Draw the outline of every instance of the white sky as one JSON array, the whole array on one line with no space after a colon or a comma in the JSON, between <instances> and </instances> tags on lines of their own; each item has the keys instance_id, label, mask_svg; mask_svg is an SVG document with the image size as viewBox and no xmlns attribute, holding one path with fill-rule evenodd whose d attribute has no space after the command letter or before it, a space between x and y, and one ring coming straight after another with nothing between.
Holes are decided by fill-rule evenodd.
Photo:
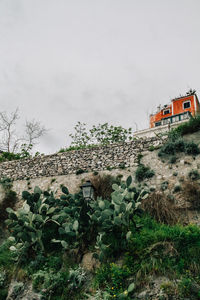
<instances>
[{"instance_id":1,"label":"white sky","mask_svg":"<svg viewBox=\"0 0 200 300\"><path fill-rule=\"evenodd\" d=\"M170 99L186 92L190 88L196 89L200 97L199 65L200 59L200 0L0 0L0 111L10 112L19 107L21 118L21 126L26 119L30 120L34 118L50 129L48 133L39 143L36 150L51 154L70 143L69 135L77 121L85 122L90 125L107 122L114 125L119 125L136 128L135 122L140 130L148 126L148 114L154 111L158 104L169 103Z\"/></svg>"}]
</instances>

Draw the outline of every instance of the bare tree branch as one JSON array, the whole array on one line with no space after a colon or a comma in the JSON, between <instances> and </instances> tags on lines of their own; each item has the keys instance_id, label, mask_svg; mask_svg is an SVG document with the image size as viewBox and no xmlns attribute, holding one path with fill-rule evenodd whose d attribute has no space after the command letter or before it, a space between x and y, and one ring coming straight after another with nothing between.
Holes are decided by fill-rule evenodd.
<instances>
[{"instance_id":1,"label":"bare tree branch","mask_svg":"<svg viewBox=\"0 0 200 300\"><path fill-rule=\"evenodd\" d=\"M37 140L47 132L47 129L38 122L34 120L30 121L26 121L25 128L25 136L18 136L16 133L16 123L19 118L18 108L15 111L9 114L6 112L0 112L0 150L4 151L5 152L11 152L15 153L20 150L21 147L26 144L26 145L30 150L30 145L31 147L37 143Z\"/></svg>"},{"instance_id":2,"label":"bare tree branch","mask_svg":"<svg viewBox=\"0 0 200 300\"><path fill-rule=\"evenodd\" d=\"M9 152L13 152L16 148L18 144L16 136L15 128L16 122L19 119L18 108L16 110L9 115L5 112L0 112L0 130L3 134L0 144L2 148L2 150Z\"/></svg>"},{"instance_id":3,"label":"bare tree branch","mask_svg":"<svg viewBox=\"0 0 200 300\"><path fill-rule=\"evenodd\" d=\"M36 121L34 119L30 121L26 121L25 127L26 139L28 141L28 145L29 144L35 145L37 142L35 141L39 139L39 138L47 133L47 129L43 126L42 126L40 122Z\"/></svg>"}]
</instances>

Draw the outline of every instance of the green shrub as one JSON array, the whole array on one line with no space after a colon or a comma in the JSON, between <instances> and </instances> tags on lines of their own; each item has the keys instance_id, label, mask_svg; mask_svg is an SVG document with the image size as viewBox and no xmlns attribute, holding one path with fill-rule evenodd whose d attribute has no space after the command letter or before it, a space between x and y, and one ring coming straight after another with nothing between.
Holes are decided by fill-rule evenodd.
<instances>
[{"instance_id":1,"label":"green shrub","mask_svg":"<svg viewBox=\"0 0 200 300\"><path fill-rule=\"evenodd\" d=\"M154 152L155 148L152 144L151 146L149 146L148 150L152 152L153 150Z\"/></svg>"},{"instance_id":2,"label":"green shrub","mask_svg":"<svg viewBox=\"0 0 200 300\"><path fill-rule=\"evenodd\" d=\"M154 171L150 169L151 168L142 164L140 164L136 170L135 175L136 180L140 182L147 178L150 178L154 176L155 174L155 172Z\"/></svg>"},{"instance_id":3,"label":"green shrub","mask_svg":"<svg viewBox=\"0 0 200 300\"><path fill-rule=\"evenodd\" d=\"M8 215L7 211L5 210L9 207L12 207L12 209L15 205L17 200L17 196L16 192L12 190L12 181L8 178L5 177L0 180L0 184L3 188L5 194L3 199L1 203L0 204L0 223L3 227L4 225L4 221L7 219Z\"/></svg>"},{"instance_id":4,"label":"green shrub","mask_svg":"<svg viewBox=\"0 0 200 300\"><path fill-rule=\"evenodd\" d=\"M134 288L134 284L129 285L131 284L128 280L131 274L130 270L127 267L123 266L118 266L118 265L114 263L109 263L111 264L105 264L100 267L97 271L95 278L95 282L96 286L103 288L107 287L106 288L107 291L112 298L121 299L127 298L128 294L131 293ZM133 287L131 290L131 286Z\"/></svg>"},{"instance_id":5,"label":"green shrub","mask_svg":"<svg viewBox=\"0 0 200 300\"><path fill-rule=\"evenodd\" d=\"M119 166L120 169L125 169L126 166L125 163L120 163Z\"/></svg>"},{"instance_id":6,"label":"green shrub","mask_svg":"<svg viewBox=\"0 0 200 300\"><path fill-rule=\"evenodd\" d=\"M170 132L170 136L182 136L189 133L193 133L199 131L200 129L200 116L195 116L197 117L191 117L189 121L181 125L174 129Z\"/></svg>"},{"instance_id":7,"label":"green shrub","mask_svg":"<svg viewBox=\"0 0 200 300\"><path fill-rule=\"evenodd\" d=\"M175 185L173 192L174 193L180 192L181 190L181 186L179 185Z\"/></svg>"},{"instance_id":8,"label":"green shrub","mask_svg":"<svg viewBox=\"0 0 200 300\"><path fill-rule=\"evenodd\" d=\"M64 289L67 285L68 277L68 272L63 272L61 271L57 272L53 272L53 270L47 270L49 269L45 270L40 270L32 276L32 281L34 290L38 292L41 292L44 299L51 299L50 296L61 295Z\"/></svg>"},{"instance_id":9,"label":"green shrub","mask_svg":"<svg viewBox=\"0 0 200 300\"><path fill-rule=\"evenodd\" d=\"M80 169L79 168L76 172L76 175L78 175L82 174L86 172L86 170Z\"/></svg>"},{"instance_id":10,"label":"green shrub","mask_svg":"<svg viewBox=\"0 0 200 300\"><path fill-rule=\"evenodd\" d=\"M179 283L178 285L178 289L181 296L185 297L193 295L196 295L198 298L196 299L199 299L198 294L198 291L194 291L193 287L194 283L194 279L193 279L189 277L183 277Z\"/></svg>"},{"instance_id":11,"label":"green shrub","mask_svg":"<svg viewBox=\"0 0 200 300\"><path fill-rule=\"evenodd\" d=\"M173 157L172 155L169 161L169 163L174 164L176 162L177 158L174 154Z\"/></svg>"},{"instance_id":12,"label":"green shrub","mask_svg":"<svg viewBox=\"0 0 200 300\"><path fill-rule=\"evenodd\" d=\"M13 256L11 251L9 251L10 242L9 244L9 242L5 242L1 245L0 246L0 267L7 267L7 269L11 268L13 265Z\"/></svg>"},{"instance_id":13,"label":"green shrub","mask_svg":"<svg viewBox=\"0 0 200 300\"><path fill-rule=\"evenodd\" d=\"M8 292L8 288L1 288L0 291L0 300L4 300L7 299Z\"/></svg>"},{"instance_id":14,"label":"green shrub","mask_svg":"<svg viewBox=\"0 0 200 300\"><path fill-rule=\"evenodd\" d=\"M187 142L183 140L184 139L179 137L178 139L169 138L169 139L161 148L158 153L158 156L161 157L170 156L174 157L175 154L179 152L183 152L189 155L198 155L200 152L198 145L193 142Z\"/></svg>"},{"instance_id":15,"label":"green shrub","mask_svg":"<svg viewBox=\"0 0 200 300\"><path fill-rule=\"evenodd\" d=\"M169 183L168 181L165 181L161 183L161 191L163 191L167 190Z\"/></svg>"},{"instance_id":16,"label":"green shrub","mask_svg":"<svg viewBox=\"0 0 200 300\"><path fill-rule=\"evenodd\" d=\"M188 177L192 180L195 181L193 180L198 180L200 178L200 174L199 174L198 170L192 170L188 173Z\"/></svg>"},{"instance_id":17,"label":"green shrub","mask_svg":"<svg viewBox=\"0 0 200 300\"><path fill-rule=\"evenodd\" d=\"M174 155L175 153L175 147L174 142L170 141L166 143L161 147L161 148L158 153L158 156L161 157L165 155Z\"/></svg>"},{"instance_id":18,"label":"green shrub","mask_svg":"<svg viewBox=\"0 0 200 300\"><path fill-rule=\"evenodd\" d=\"M17 160L21 158L20 155L21 154L16 154L9 152L4 152L0 154L0 162L15 160Z\"/></svg>"},{"instance_id":19,"label":"green shrub","mask_svg":"<svg viewBox=\"0 0 200 300\"><path fill-rule=\"evenodd\" d=\"M185 153L191 155L198 155L200 153L200 149L199 149L198 145L193 142L188 142L187 144L186 142L185 149Z\"/></svg>"}]
</instances>

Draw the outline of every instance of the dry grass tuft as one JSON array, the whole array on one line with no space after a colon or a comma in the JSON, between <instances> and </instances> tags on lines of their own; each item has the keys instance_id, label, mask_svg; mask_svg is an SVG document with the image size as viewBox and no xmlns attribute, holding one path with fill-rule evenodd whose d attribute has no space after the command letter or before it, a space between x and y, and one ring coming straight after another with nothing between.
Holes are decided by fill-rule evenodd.
<instances>
[{"instance_id":1,"label":"dry grass tuft","mask_svg":"<svg viewBox=\"0 0 200 300\"><path fill-rule=\"evenodd\" d=\"M178 214L175 206L171 199L168 198L164 193L160 192L154 192L146 199L142 200L142 203L141 208L157 221L161 223L172 225L176 224L178 221Z\"/></svg>"},{"instance_id":2,"label":"dry grass tuft","mask_svg":"<svg viewBox=\"0 0 200 300\"><path fill-rule=\"evenodd\" d=\"M91 182L95 188L95 197L101 197L108 200L111 198L111 193L113 192L112 185L113 183L120 182L120 179L116 179L116 178L110 175L96 175L98 176L94 176L90 179L91 181Z\"/></svg>"},{"instance_id":3,"label":"dry grass tuft","mask_svg":"<svg viewBox=\"0 0 200 300\"><path fill-rule=\"evenodd\" d=\"M183 194L184 200L190 203L190 209L200 209L200 187L199 183L191 181L185 181L182 185Z\"/></svg>"}]
</instances>

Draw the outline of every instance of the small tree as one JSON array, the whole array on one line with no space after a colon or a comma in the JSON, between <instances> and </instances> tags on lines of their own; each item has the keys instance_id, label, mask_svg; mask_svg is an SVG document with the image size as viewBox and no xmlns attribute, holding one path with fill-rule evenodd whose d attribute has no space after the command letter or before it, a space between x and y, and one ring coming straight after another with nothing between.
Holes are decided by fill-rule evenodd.
<instances>
[{"instance_id":1,"label":"small tree","mask_svg":"<svg viewBox=\"0 0 200 300\"><path fill-rule=\"evenodd\" d=\"M5 112L0 112L0 130L2 134L1 139L0 146L3 151L10 152L14 152L18 149L21 138L17 137L15 128L16 124L16 122L19 118L18 109L15 110L15 111L10 114L10 115Z\"/></svg>"},{"instance_id":2,"label":"small tree","mask_svg":"<svg viewBox=\"0 0 200 300\"><path fill-rule=\"evenodd\" d=\"M75 126L74 128L75 132L76 133L68 135L72 138L72 141L71 145L77 147L84 147L90 143L90 138L87 132L86 128L86 124L84 123L78 122Z\"/></svg>"},{"instance_id":3,"label":"small tree","mask_svg":"<svg viewBox=\"0 0 200 300\"><path fill-rule=\"evenodd\" d=\"M91 130L90 128L90 133L95 142L102 145L111 144L115 143L124 142L132 139L132 128L126 129L121 126L116 126L110 125L107 123L103 123L105 124L100 124L96 126L94 124Z\"/></svg>"},{"instance_id":4,"label":"small tree","mask_svg":"<svg viewBox=\"0 0 200 300\"><path fill-rule=\"evenodd\" d=\"M84 123L78 122L75 126L74 128L75 132L74 134L70 134L72 141L71 145L73 146L80 147L85 147L91 144L95 144L104 145L122 142L125 142L132 139L132 128L126 129L121 126L116 126L110 125L107 123L95 125L93 125L91 129L87 130L86 128L86 124Z\"/></svg>"},{"instance_id":5,"label":"small tree","mask_svg":"<svg viewBox=\"0 0 200 300\"><path fill-rule=\"evenodd\" d=\"M25 133L23 136L19 136L19 135L16 131L16 124L19 118L19 112L17 108L15 111L10 113L10 114L6 112L0 112L0 149L5 152L12 153L16 153L20 150L22 150L26 149L26 151L30 150L32 147L40 137L44 135L47 131L44 126L43 126L38 122L34 120L30 121L26 121L25 128Z\"/></svg>"}]
</instances>

